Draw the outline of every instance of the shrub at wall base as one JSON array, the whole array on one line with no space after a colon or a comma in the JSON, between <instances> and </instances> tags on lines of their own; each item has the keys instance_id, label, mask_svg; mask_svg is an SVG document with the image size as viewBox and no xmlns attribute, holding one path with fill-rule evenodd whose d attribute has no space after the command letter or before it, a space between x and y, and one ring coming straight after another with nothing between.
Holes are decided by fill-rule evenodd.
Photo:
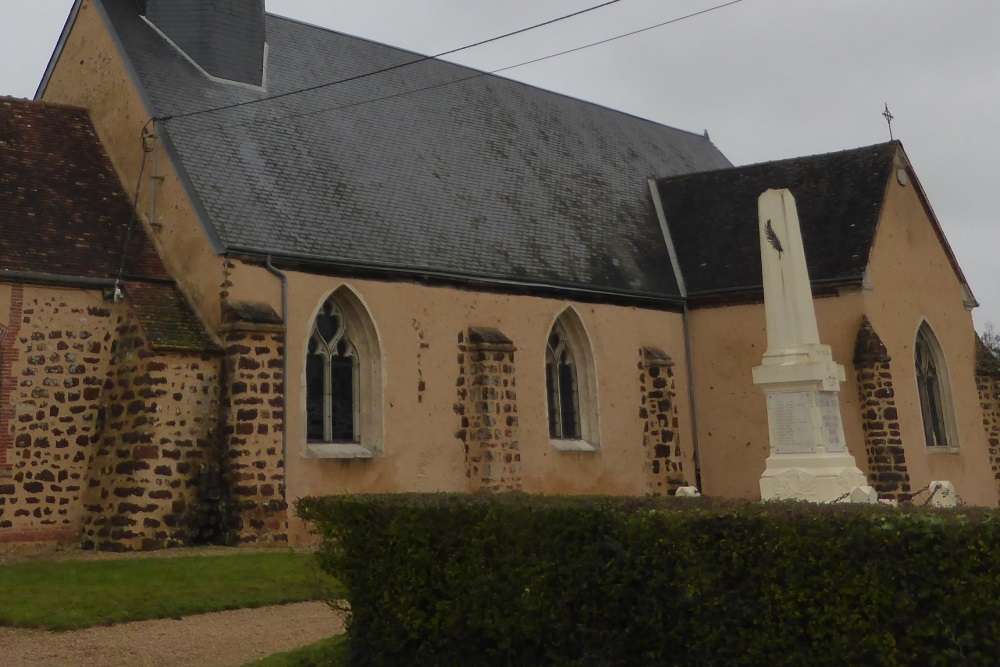
<instances>
[{"instance_id":1,"label":"shrub at wall base","mask_svg":"<svg viewBox=\"0 0 1000 667\"><path fill-rule=\"evenodd\" d=\"M323 568L340 579L348 589L350 665L794 665L993 665L1000 654L1000 521L992 511L894 509L875 506L823 506L787 503L726 507L704 499L539 497L509 493L501 496L405 495L340 496L297 502L299 515L316 525L324 539L319 555Z\"/></svg>"}]
</instances>

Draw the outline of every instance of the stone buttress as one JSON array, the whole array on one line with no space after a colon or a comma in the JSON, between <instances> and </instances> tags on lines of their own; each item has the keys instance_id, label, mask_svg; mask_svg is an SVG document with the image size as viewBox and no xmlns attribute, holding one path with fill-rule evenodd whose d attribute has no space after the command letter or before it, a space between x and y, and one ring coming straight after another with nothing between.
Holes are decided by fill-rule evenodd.
<instances>
[{"instance_id":1,"label":"stone buttress","mask_svg":"<svg viewBox=\"0 0 1000 667\"><path fill-rule=\"evenodd\" d=\"M512 341L495 328L471 328L458 336L459 375L457 381L458 400L453 408L460 419L460 428L455 435L464 443L467 473L472 491L496 492L521 490L521 462L519 450L514 355L516 349Z\"/></svg>"},{"instance_id":2,"label":"stone buttress","mask_svg":"<svg viewBox=\"0 0 1000 667\"><path fill-rule=\"evenodd\" d=\"M684 456L679 441L679 426L678 409L675 403L676 390L673 372L674 362L666 353L656 347L642 347L640 351L640 360L638 366L641 397L639 415L643 422L643 437L642 441L645 458L644 468L649 492L655 495L673 495L679 487L688 486L683 467Z\"/></svg>"},{"instance_id":3,"label":"stone buttress","mask_svg":"<svg viewBox=\"0 0 1000 667\"><path fill-rule=\"evenodd\" d=\"M224 441L223 475L234 506L234 528L240 543L286 543L288 538L288 517L285 497L284 408L284 353L285 329L276 313L267 305L233 301L224 302L224 323L218 331L224 347L223 387L220 420Z\"/></svg>"},{"instance_id":4,"label":"stone buttress","mask_svg":"<svg viewBox=\"0 0 1000 667\"><path fill-rule=\"evenodd\" d=\"M880 499L903 501L909 500L911 494L910 479L905 458L893 385L890 356L866 315L857 334L853 360L857 376L862 422L868 466L868 480L877 492Z\"/></svg>"},{"instance_id":5,"label":"stone buttress","mask_svg":"<svg viewBox=\"0 0 1000 667\"><path fill-rule=\"evenodd\" d=\"M137 285L125 289L130 308L120 309L115 334L109 345L110 361L97 414L97 440L90 463L81 520L82 548L116 551L147 550L186 545L191 541L197 498L197 478L208 461L216 435L219 400L219 360L217 347L207 338L180 295L170 287Z\"/></svg>"},{"instance_id":6,"label":"stone buttress","mask_svg":"<svg viewBox=\"0 0 1000 667\"><path fill-rule=\"evenodd\" d=\"M988 452L992 472L1000 494L1000 361L992 351L977 336L976 345L976 359L975 376L983 417L983 425L987 436Z\"/></svg>"}]
</instances>

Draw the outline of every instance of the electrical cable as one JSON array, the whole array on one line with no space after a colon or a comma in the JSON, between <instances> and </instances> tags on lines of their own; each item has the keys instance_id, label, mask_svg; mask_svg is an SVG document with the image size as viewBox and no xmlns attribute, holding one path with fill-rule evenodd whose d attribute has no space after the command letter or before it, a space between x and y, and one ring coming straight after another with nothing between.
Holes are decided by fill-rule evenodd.
<instances>
[{"instance_id":1,"label":"electrical cable","mask_svg":"<svg viewBox=\"0 0 1000 667\"><path fill-rule=\"evenodd\" d=\"M125 267L129 245L137 219L137 214L140 192L146 161L146 155L152 151L152 147L146 141L152 137L148 129L152 119L143 125L140 135L142 150L142 159L139 170L130 218L122 251L121 262L115 280L112 293L112 300L117 301L121 293L121 283Z\"/></svg>"},{"instance_id":2,"label":"electrical cable","mask_svg":"<svg viewBox=\"0 0 1000 667\"><path fill-rule=\"evenodd\" d=\"M277 120L281 120L305 117L327 112L342 110L435 89L495 74L597 46L659 28L740 3L745 0L731 0L728 2L650 26L548 55L488 71L477 71L472 75L406 91L346 104L300 112L241 122L226 122L227 127L265 123L271 123ZM165 117L165 119L179 118L184 116Z\"/></svg>"},{"instance_id":3,"label":"electrical cable","mask_svg":"<svg viewBox=\"0 0 1000 667\"><path fill-rule=\"evenodd\" d=\"M559 17L480 41L433 55L423 56L414 60L398 64L370 72L356 75L335 81L324 83L263 98L216 107L160 117L156 120L166 121L221 111L257 104L337 85L388 72L426 61L437 59L479 46L494 42L546 26L596 10L617 3L622 0L609 0L600 4Z\"/></svg>"}]
</instances>

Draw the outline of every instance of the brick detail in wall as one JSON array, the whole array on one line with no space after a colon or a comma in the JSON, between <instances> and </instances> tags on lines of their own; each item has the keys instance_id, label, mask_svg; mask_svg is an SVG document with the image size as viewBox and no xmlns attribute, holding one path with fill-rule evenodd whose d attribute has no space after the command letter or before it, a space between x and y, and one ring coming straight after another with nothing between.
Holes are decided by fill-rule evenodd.
<instances>
[{"instance_id":1,"label":"brick detail in wall","mask_svg":"<svg viewBox=\"0 0 1000 667\"><path fill-rule=\"evenodd\" d=\"M907 467L894 395L890 356L866 315L855 340L854 363L859 391L862 422L868 466L868 480L877 492L880 498L901 501L909 500L911 496L910 478Z\"/></svg>"},{"instance_id":2,"label":"brick detail in wall","mask_svg":"<svg viewBox=\"0 0 1000 667\"><path fill-rule=\"evenodd\" d=\"M688 485L683 468L684 454L680 444L678 409L675 402L676 390L674 375L674 362L664 351L653 347L640 348L640 360L638 364L640 391L640 402L639 415L643 422L642 444L645 455L644 470L649 491L655 495L673 495L679 487Z\"/></svg>"},{"instance_id":3,"label":"brick detail in wall","mask_svg":"<svg viewBox=\"0 0 1000 667\"><path fill-rule=\"evenodd\" d=\"M977 336L976 345L976 359L975 376L982 412L984 429L987 437L988 453L992 472L1000 495L1000 361L983 343Z\"/></svg>"},{"instance_id":4,"label":"brick detail in wall","mask_svg":"<svg viewBox=\"0 0 1000 667\"><path fill-rule=\"evenodd\" d=\"M284 330L281 325L239 322L221 326L220 333L224 346L224 369L221 415L224 443L227 459L224 466L224 475L230 488L231 498L237 505L236 530L240 543L286 543L288 538L288 518L285 497L285 465L283 448L284 418Z\"/></svg>"},{"instance_id":5,"label":"brick detail in wall","mask_svg":"<svg viewBox=\"0 0 1000 667\"><path fill-rule=\"evenodd\" d=\"M189 541L197 494L195 481L209 457L218 419L219 358L211 355L191 353L157 353L152 350L132 309L119 318L115 338L110 341L110 362L98 416L99 438L94 449L81 520L82 548L115 551L150 550L183 545Z\"/></svg>"},{"instance_id":6,"label":"brick detail in wall","mask_svg":"<svg viewBox=\"0 0 1000 667\"><path fill-rule=\"evenodd\" d=\"M512 341L496 329L478 327L458 335L458 357L457 400L453 408L460 419L460 427L455 436L463 442L466 462L466 473L473 491L498 492L522 490L521 461L519 449L515 370L515 347Z\"/></svg>"},{"instance_id":7,"label":"brick detail in wall","mask_svg":"<svg viewBox=\"0 0 1000 667\"><path fill-rule=\"evenodd\" d=\"M17 383L13 370L18 360L18 345L17 341L21 326L24 293L23 286L17 285L11 287L8 324L0 324L0 481L8 477L12 469L9 453L12 448L14 433L15 405L13 399Z\"/></svg>"}]
</instances>

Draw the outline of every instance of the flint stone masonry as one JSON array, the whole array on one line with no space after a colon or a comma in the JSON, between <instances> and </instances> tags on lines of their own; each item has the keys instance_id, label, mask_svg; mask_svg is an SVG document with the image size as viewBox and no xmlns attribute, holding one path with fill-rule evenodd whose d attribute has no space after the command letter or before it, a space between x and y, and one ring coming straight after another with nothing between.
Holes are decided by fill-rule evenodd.
<instances>
[{"instance_id":1,"label":"flint stone masonry","mask_svg":"<svg viewBox=\"0 0 1000 667\"><path fill-rule=\"evenodd\" d=\"M148 550L179 546L189 542L197 489L194 481L208 461L218 418L219 359L217 355L186 353L156 353L152 349L132 309L119 318L115 337L110 342L110 369L103 384L103 395L98 415L101 433L92 456L81 522L82 548L115 551Z\"/></svg>"},{"instance_id":2,"label":"flint stone masonry","mask_svg":"<svg viewBox=\"0 0 1000 667\"><path fill-rule=\"evenodd\" d=\"M474 327L458 334L458 357L457 400L454 409L460 420L460 428L455 435L464 445L467 475L472 491L492 492L515 491L522 489L521 464L518 436L518 422L514 355L516 348L511 340L497 329Z\"/></svg>"},{"instance_id":3,"label":"flint stone masonry","mask_svg":"<svg viewBox=\"0 0 1000 667\"><path fill-rule=\"evenodd\" d=\"M284 429L284 327L277 324L241 321L223 324L219 331L224 347L224 365L221 413L223 448L226 458L222 471L238 509L235 529L241 543L285 543L288 539L288 518L285 498L283 437Z\"/></svg>"},{"instance_id":4,"label":"flint stone masonry","mask_svg":"<svg viewBox=\"0 0 1000 667\"><path fill-rule=\"evenodd\" d=\"M910 478L907 467L894 395L893 380L888 352L866 315L857 334L853 359L857 377L868 467L868 480L878 493L879 498L900 501L910 500L911 494Z\"/></svg>"},{"instance_id":5,"label":"flint stone masonry","mask_svg":"<svg viewBox=\"0 0 1000 667\"><path fill-rule=\"evenodd\" d=\"M641 397L639 415L643 422L643 449L645 453L644 471L649 491L655 495L674 495L679 488L688 486L683 467L684 454L679 441L679 424L678 409L675 402L676 390L673 372L674 362L666 353L656 347L644 347L639 350L640 360L638 364Z\"/></svg>"},{"instance_id":6,"label":"flint stone masonry","mask_svg":"<svg viewBox=\"0 0 1000 667\"><path fill-rule=\"evenodd\" d=\"M103 305L99 293L17 285L11 287L10 317L0 346L0 398L0 471L0 508L0 541L66 540L77 533L90 461L99 426L96 419L108 365L107 343L111 338L111 311Z\"/></svg>"},{"instance_id":7,"label":"flint stone masonry","mask_svg":"<svg viewBox=\"0 0 1000 667\"><path fill-rule=\"evenodd\" d=\"M983 417L983 425L986 433L989 458L992 472L997 485L998 496L1000 493L1000 361L983 343L977 336L976 345L976 356L975 379L978 391Z\"/></svg>"}]
</instances>

